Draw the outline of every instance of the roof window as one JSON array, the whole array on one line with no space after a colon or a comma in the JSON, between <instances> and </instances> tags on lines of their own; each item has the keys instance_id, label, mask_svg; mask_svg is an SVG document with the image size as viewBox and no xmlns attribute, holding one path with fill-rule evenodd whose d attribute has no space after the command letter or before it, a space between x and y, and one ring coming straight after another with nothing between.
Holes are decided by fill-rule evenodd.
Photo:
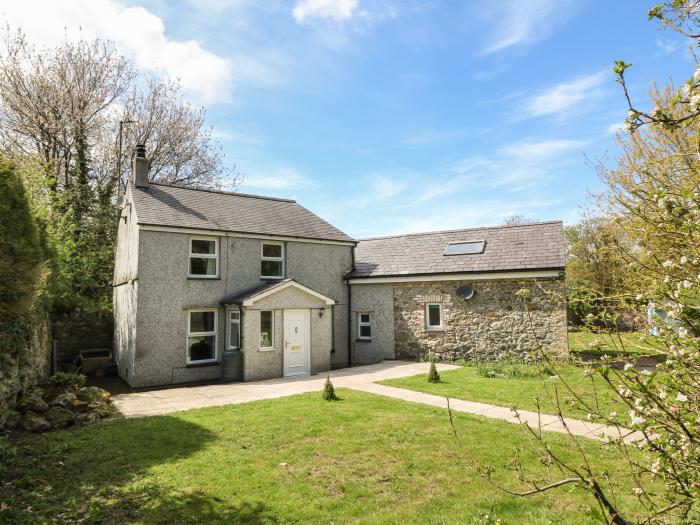
<instances>
[{"instance_id":1,"label":"roof window","mask_svg":"<svg viewBox=\"0 0 700 525\"><path fill-rule=\"evenodd\" d=\"M444 253L445 256L460 255L465 255L480 254L484 252L486 241L484 240L477 241L468 241L452 243L448 243Z\"/></svg>"}]
</instances>

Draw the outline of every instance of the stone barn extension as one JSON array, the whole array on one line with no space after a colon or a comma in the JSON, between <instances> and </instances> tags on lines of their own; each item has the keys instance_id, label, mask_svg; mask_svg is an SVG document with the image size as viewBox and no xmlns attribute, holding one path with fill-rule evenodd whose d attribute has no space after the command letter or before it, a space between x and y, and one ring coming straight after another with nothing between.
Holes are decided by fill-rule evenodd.
<instances>
[{"instance_id":1,"label":"stone barn extension","mask_svg":"<svg viewBox=\"0 0 700 525\"><path fill-rule=\"evenodd\" d=\"M356 270L348 277L352 287L352 305L357 333L353 347L355 360L362 362L381 356L385 358L416 358L431 354L437 359L527 359L540 347L550 352L561 353L567 349L562 222L546 222L533 224L415 234L360 240L356 250ZM362 337L359 331L361 319L370 324L371 337ZM519 299L516 294L520 289L528 289L527 299Z\"/></svg>"}]
</instances>

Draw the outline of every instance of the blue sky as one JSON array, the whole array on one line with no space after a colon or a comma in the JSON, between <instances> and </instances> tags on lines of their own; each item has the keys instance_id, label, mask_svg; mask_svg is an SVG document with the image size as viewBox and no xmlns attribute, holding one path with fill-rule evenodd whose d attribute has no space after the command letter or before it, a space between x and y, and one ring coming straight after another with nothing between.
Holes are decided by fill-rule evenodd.
<instances>
[{"instance_id":1,"label":"blue sky","mask_svg":"<svg viewBox=\"0 0 700 525\"><path fill-rule=\"evenodd\" d=\"M509 214L522 214L533 219L574 221L581 217L589 192L602 189L594 169L585 161L616 155L614 131L628 113L611 70L614 59L622 58L635 65L628 74L632 92L643 108L650 81L685 80L694 69L684 40L669 31L661 31L646 19L647 3L636 1L503 0L490 2L331 0L250 1L240 0L144 1L74 0L53 7L49 19L59 18L68 30L75 27L111 38L143 67L180 77L192 99L207 106L209 121L226 154L225 162L246 177L241 191L294 198L354 237L498 224ZM32 20L32 1L5 8L7 20L45 38L48 32Z\"/></svg>"}]
</instances>

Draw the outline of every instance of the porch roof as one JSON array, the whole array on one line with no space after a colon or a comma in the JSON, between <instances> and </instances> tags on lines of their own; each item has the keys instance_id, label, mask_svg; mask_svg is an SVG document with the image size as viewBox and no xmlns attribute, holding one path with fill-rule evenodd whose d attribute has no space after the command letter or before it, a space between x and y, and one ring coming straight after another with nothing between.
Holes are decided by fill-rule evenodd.
<instances>
[{"instance_id":1,"label":"porch roof","mask_svg":"<svg viewBox=\"0 0 700 525\"><path fill-rule=\"evenodd\" d=\"M234 294L225 298L221 302L222 305L228 305L251 306L258 300L288 288L291 287L298 289L323 301L327 306L331 306L335 304L334 300L314 290L299 283L293 279L285 279L277 281L270 282L254 287L245 291Z\"/></svg>"}]
</instances>

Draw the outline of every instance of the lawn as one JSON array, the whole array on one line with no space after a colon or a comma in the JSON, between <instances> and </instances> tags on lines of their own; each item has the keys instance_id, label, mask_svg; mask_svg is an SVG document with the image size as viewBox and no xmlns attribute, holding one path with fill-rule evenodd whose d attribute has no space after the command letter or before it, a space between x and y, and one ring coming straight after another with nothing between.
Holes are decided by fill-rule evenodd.
<instances>
[{"instance_id":1,"label":"lawn","mask_svg":"<svg viewBox=\"0 0 700 525\"><path fill-rule=\"evenodd\" d=\"M604 383L601 377L595 373L590 377L584 377L584 368L572 365L557 365L556 370L556 377L541 373L539 368L533 365L486 363L480 365L468 365L457 369L441 372L441 383L428 383L426 374L382 381L382 384L414 390L449 397L535 411L539 400L542 412L556 414L556 401L555 392L558 392L563 415L584 419L588 412L580 410L580 405L573 407L566 401L574 398L564 385L565 381L580 397L593 404L597 396L599 406L607 413L616 411L625 421L628 409ZM488 377L487 372L494 372L496 377Z\"/></svg>"},{"instance_id":2,"label":"lawn","mask_svg":"<svg viewBox=\"0 0 700 525\"><path fill-rule=\"evenodd\" d=\"M17 443L15 456L2 446L0 498L0 523L253 523L492 523L499 517L502 524L597 523L601 520L591 498L581 489L572 487L525 499L510 496L482 480L455 442L444 410L339 388L341 402L324 402L317 393L239 405L232 405L138 419L106 421L92 427L76 428L49 434L25 436ZM525 445L524 459L530 468L541 468L535 454L528 451L525 429L520 426L458 413L454 422L470 457L480 465L494 464L498 480L516 486L515 475L508 463L514 449ZM616 470L620 464L612 449L605 449L599 442L585 440L584 446L602 469ZM554 449L570 455L573 449L564 436L551 434ZM630 486L621 497L633 506Z\"/></svg>"},{"instance_id":3,"label":"lawn","mask_svg":"<svg viewBox=\"0 0 700 525\"><path fill-rule=\"evenodd\" d=\"M582 352L594 354L607 354L613 356L622 356L627 355L632 357L645 356L656 356L662 354L657 341L656 337L648 335L642 332L624 332L616 333L594 332L587 330L570 331L568 335L569 347L570 352Z\"/></svg>"}]
</instances>

